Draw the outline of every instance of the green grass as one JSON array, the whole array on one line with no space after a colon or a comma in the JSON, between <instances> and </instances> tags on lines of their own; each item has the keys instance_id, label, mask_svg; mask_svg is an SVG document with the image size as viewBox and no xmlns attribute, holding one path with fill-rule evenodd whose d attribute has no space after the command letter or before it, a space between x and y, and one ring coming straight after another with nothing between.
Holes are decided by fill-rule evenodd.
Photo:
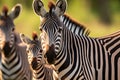
<instances>
[{"instance_id":1,"label":"green grass","mask_svg":"<svg viewBox=\"0 0 120 80\"><path fill-rule=\"evenodd\" d=\"M16 30L21 33L23 33L29 36L31 36L31 35L33 31L39 32L39 25L40 23L39 16L37 16L31 11L26 11L28 12L24 11L25 12L21 13L21 15L15 20Z\"/></svg>"}]
</instances>

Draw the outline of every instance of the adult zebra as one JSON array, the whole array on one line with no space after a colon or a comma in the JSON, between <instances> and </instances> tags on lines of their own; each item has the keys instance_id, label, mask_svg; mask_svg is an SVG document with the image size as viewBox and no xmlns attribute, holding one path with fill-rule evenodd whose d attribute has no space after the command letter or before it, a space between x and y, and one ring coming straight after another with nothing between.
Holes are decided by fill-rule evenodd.
<instances>
[{"instance_id":1,"label":"adult zebra","mask_svg":"<svg viewBox=\"0 0 120 80\"><path fill-rule=\"evenodd\" d=\"M27 47L26 51L29 53L27 53L28 55L28 59L29 63L33 70L33 80L58 80L58 76L56 72L54 70L51 65L47 65L45 62L43 51L42 49L40 40L38 38L37 34L35 33L34 32L32 38L34 39L32 40L24 35L25 34L21 34L21 38L24 43L25 43Z\"/></svg>"},{"instance_id":2,"label":"adult zebra","mask_svg":"<svg viewBox=\"0 0 120 80\"><path fill-rule=\"evenodd\" d=\"M16 17L18 17L21 10L21 5L19 4L17 4L8 15L8 8L4 6L2 12L2 14L0 16L0 53L1 57L0 64L0 68L2 76L2 80L31 80L32 78L32 73L30 68L29 65L27 58L26 51L26 46L24 46L21 42L19 34L15 32L15 29L13 21Z\"/></svg>"},{"instance_id":3,"label":"adult zebra","mask_svg":"<svg viewBox=\"0 0 120 80\"><path fill-rule=\"evenodd\" d=\"M44 44L46 47L44 47L47 51L46 55L49 63L53 63L58 71L58 75L60 78L62 80L66 79L67 80L84 80L82 79L89 80L119 80L120 78L120 36L120 32L117 32L111 35L105 37L99 38L92 38L84 35L80 36L74 34L69 30L65 28L63 23L60 21L59 17L61 14L62 16L65 11L65 6L66 8L65 1L66 0L59 0L57 1L55 10L51 10L51 8L49 12L46 12L43 6L43 3L39 0L35 0L36 5L34 5L36 9L34 9L37 14L41 14L39 15L42 16L43 20L42 25L41 23L40 29L42 33L41 36L41 40L45 43L41 45L43 46Z\"/></svg>"}]
</instances>

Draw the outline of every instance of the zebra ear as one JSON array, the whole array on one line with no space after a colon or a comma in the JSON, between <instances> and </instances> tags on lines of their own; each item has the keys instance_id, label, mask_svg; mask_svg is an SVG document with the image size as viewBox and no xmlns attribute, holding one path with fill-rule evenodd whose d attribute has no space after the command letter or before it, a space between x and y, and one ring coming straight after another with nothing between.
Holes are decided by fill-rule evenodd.
<instances>
[{"instance_id":1,"label":"zebra ear","mask_svg":"<svg viewBox=\"0 0 120 80\"><path fill-rule=\"evenodd\" d=\"M22 8L21 4L17 4L17 6L16 4L14 8L12 8L12 10L9 15L12 19L14 19L19 16L20 12L21 12L21 8Z\"/></svg>"},{"instance_id":2,"label":"zebra ear","mask_svg":"<svg viewBox=\"0 0 120 80\"><path fill-rule=\"evenodd\" d=\"M34 0L33 3L33 9L36 14L42 17L44 17L47 12L46 11L44 8L44 5L42 1L40 0Z\"/></svg>"},{"instance_id":3,"label":"zebra ear","mask_svg":"<svg viewBox=\"0 0 120 80\"><path fill-rule=\"evenodd\" d=\"M23 43L28 44L29 44L33 41L27 37L23 34L20 34L20 37Z\"/></svg>"},{"instance_id":4,"label":"zebra ear","mask_svg":"<svg viewBox=\"0 0 120 80\"><path fill-rule=\"evenodd\" d=\"M58 0L56 4L55 13L59 16L63 15L66 10L67 3L66 0Z\"/></svg>"}]
</instances>

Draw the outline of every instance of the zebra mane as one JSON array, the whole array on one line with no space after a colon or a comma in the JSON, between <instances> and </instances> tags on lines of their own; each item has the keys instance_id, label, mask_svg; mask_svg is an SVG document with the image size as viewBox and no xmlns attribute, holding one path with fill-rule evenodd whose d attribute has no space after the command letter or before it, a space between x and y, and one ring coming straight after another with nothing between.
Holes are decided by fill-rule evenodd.
<instances>
[{"instance_id":1,"label":"zebra mane","mask_svg":"<svg viewBox=\"0 0 120 80\"><path fill-rule=\"evenodd\" d=\"M48 6L50 10L49 11L51 14L55 9L55 3L53 1L49 1Z\"/></svg>"},{"instance_id":2,"label":"zebra mane","mask_svg":"<svg viewBox=\"0 0 120 80\"><path fill-rule=\"evenodd\" d=\"M34 40L38 39L38 36L36 32L33 32L32 35L32 39Z\"/></svg>"},{"instance_id":3,"label":"zebra mane","mask_svg":"<svg viewBox=\"0 0 120 80\"><path fill-rule=\"evenodd\" d=\"M88 29L82 24L70 17L69 15L65 14L61 16L63 18L65 18L63 19L70 21L68 22L72 24L75 25L71 27L77 26L78 27L79 27L81 32L85 34L83 35L89 35L90 31L89 29ZM65 20L61 21L65 24L67 24L63 21ZM66 27L68 27L67 25Z\"/></svg>"},{"instance_id":4,"label":"zebra mane","mask_svg":"<svg viewBox=\"0 0 120 80\"><path fill-rule=\"evenodd\" d=\"M64 20L65 18L65 20L70 21L68 22L74 25L74 26L71 27L74 27L75 25L75 28L78 28L76 27L80 28L79 31L80 34L81 32L81 35L85 35L88 36L90 32L90 30L85 27L85 26L81 24L77 21L72 18L67 14L65 13L64 15L60 16L60 20L63 22L66 27L68 27ZM53 8L54 10L55 8L55 3L52 1L50 1L48 5L48 6L50 10L51 12ZM63 17L64 19L62 19Z\"/></svg>"},{"instance_id":5,"label":"zebra mane","mask_svg":"<svg viewBox=\"0 0 120 80\"><path fill-rule=\"evenodd\" d=\"M3 6L2 11L2 15L7 16L8 12L8 7L7 6Z\"/></svg>"},{"instance_id":6,"label":"zebra mane","mask_svg":"<svg viewBox=\"0 0 120 80\"><path fill-rule=\"evenodd\" d=\"M51 9L55 8L55 3L53 1L49 1L48 5L49 9Z\"/></svg>"}]
</instances>

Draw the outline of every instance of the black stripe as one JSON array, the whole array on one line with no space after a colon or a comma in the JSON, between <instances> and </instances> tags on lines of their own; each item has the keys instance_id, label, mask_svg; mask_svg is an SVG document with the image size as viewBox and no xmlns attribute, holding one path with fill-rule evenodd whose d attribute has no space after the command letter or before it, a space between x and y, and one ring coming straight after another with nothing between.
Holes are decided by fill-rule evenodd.
<instances>
[{"instance_id":1,"label":"black stripe","mask_svg":"<svg viewBox=\"0 0 120 80\"><path fill-rule=\"evenodd\" d=\"M118 80L118 62L119 64L118 60L120 59L120 52L118 53L117 54L114 59L114 67L115 71L114 69L115 72L114 77L115 75L115 80Z\"/></svg>"}]
</instances>

